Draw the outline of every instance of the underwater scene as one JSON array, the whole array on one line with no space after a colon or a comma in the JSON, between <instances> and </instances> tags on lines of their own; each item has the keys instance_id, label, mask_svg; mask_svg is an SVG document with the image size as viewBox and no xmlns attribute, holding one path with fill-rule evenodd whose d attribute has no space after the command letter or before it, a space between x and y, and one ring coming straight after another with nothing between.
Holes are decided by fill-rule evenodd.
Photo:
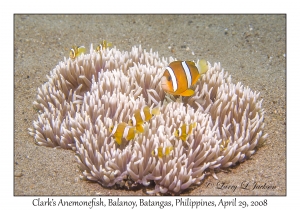
<instances>
[{"instance_id":1,"label":"underwater scene","mask_svg":"<svg viewBox=\"0 0 300 210\"><path fill-rule=\"evenodd\" d=\"M286 195L286 15L14 15L14 21L14 86L15 94L14 195L182 195Z\"/></svg>"}]
</instances>

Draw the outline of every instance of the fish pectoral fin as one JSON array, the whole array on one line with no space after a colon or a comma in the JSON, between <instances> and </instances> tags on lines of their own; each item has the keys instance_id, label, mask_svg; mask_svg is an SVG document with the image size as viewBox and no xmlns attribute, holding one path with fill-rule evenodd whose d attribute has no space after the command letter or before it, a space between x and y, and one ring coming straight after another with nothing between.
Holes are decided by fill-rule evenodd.
<instances>
[{"instance_id":1,"label":"fish pectoral fin","mask_svg":"<svg viewBox=\"0 0 300 210\"><path fill-rule=\"evenodd\" d=\"M117 137L116 136L115 140L119 146L120 144L121 146L121 138Z\"/></svg>"},{"instance_id":2,"label":"fish pectoral fin","mask_svg":"<svg viewBox=\"0 0 300 210\"><path fill-rule=\"evenodd\" d=\"M194 94L194 90L190 89L187 89L187 90L179 94L182 96L190 96Z\"/></svg>"},{"instance_id":3,"label":"fish pectoral fin","mask_svg":"<svg viewBox=\"0 0 300 210\"><path fill-rule=\"evenodd\" d=\"M195 79L192 83L192 85L195 85L201 76L202 75L198 74Z\"/></svg>"}]
</instances>

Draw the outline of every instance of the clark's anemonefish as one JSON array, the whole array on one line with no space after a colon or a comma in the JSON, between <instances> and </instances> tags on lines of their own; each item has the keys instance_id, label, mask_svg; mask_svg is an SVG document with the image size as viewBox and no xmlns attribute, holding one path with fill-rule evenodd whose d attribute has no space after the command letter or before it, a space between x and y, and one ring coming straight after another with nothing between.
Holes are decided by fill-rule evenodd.
<instances>
[{"instance_id":1,"label":"clark's anemonefish","mask_svg":"<svg viewBox=\"0 0 300 210\"><path fill-rule=\"evenodd\" d=\"M162 158L164 156L168 156L171 152L173 149L173 147L172 146L164 147L161 146L156 148L150 153L154 156L159 156L157 157Z\"/></svg>"},{"instance_id":2,"label":"clark's anemonefish","mask_svg":"<svg viewBox=\"0 0 300 210\"><path fill-rule=\"evenodd\" d=\"M96 51L99 52L101 51L99 50L105 50L113 45L112 44L111 42L106 42L108 41L104 40L96 47Z\"/></svg>"},{"instance_id":3,"label":"clark's anemonefish","mask_svg":"<svg viewBox=\"0 0 300 210\"><path fill-rule=\"evenodd\" d=\"M124 122L122 122L120 123L110 127L109 130L111 132L111 136L113 136L114 137L116 142L117 142L120 146L122 142L122 138L124 138L128 141L133 139L135 137L135 133L136 133L135 127L131 126Z\"/></svg>"},{"instance_id":4,"label":"clark's anemonefish","mask_svg":"<svg viewBox=\"0 0 300 210\"><path fill-rule=\"evenodd\" d=\"M85 53L86 49L84 46L75 46L75 45L70 49L69 56L71 59L74 59L80 55L80 54Z\"/></svg>"},{"instance_id":5,"label":"clark's anemonefish","mask_svg":"<svg viewBox=\"0 0 300 210\"><path fill-rule=\"evenodd\" d=\"M195 128L197 124L196 122L192 123L190 125L184 124L177 130L174 132L174 136L179 137L181 140L186 141L186 140L189 134L190 135L192 132L193 128Z\"/></svg>"},{"instance_id":6,"label":"clark's anemonefish","mask_svg":"<svg viewBox=\"0 0 300 210\"><path fill-rule=\"evenodd\" d=\"M128 123L130 126L134 126L138 132L142 133L144 132L144 128L143 126L144 122L149 121L154 115L158 115L160 112L159 106L152 109L148 106L144 105L141 109L135 110L134 114L130 120L129 119Z\"/></svg>"},{"instance_id":7,"label":"clark's anemonefish","mask_svg":"<svg viewBox=\"0 0 300 210\"><path fill-rule=\"evenodd\" d=\"M166 69L161 80L161 86L164 91L168 93L173 95L190 96L194 94L194 90L190 89L191 86L195 84L202 74L206 73L207 69L208 71L208 66L206 60L202 59L199 62L198 60L197 67L194 62L190 61L175 61L169 64L169 65Z\"/></svg>"}]
</instances>

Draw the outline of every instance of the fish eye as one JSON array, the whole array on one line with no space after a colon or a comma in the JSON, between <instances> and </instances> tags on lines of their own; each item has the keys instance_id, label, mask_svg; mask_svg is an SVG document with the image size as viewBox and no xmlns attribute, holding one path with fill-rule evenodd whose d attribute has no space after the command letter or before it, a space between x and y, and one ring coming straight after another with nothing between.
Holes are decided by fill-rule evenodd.
<instances>
[{"instance_id":1,"label":"fish eye","mask_svg":"<svg viewBox=\"0 0 300 210\"><path fill-rule=\"evenodd\" d=\"M168 76L167 80L170 81L171 81L171 76Z\"/></svg>"},{"instance_id":2,"label":"fish eye","mask_svg":"<svg viewBox=\"0 0 300 210\"><path fill-rule=\"evenodd\" d=\"M113 125L109 127L109 132L112 132L113 128Z\"/></svg>"}]
</instances>

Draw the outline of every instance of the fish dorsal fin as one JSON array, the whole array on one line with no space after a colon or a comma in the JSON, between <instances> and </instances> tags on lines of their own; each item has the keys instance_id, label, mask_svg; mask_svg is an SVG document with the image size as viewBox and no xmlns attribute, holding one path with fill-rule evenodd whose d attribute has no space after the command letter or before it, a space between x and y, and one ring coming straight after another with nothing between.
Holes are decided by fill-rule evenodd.
<instances>
[{"instance_id":1,"label":"fish dorsal fin","mask_svg":"<svg viewBox=\"0 0 300 210\"><path fill-rule=\"evenodd\" d=\"M194 94L194 90L190 89L187 89L187 90L179 94L182 96L190 96Z\"/></svg>"}]
</instances>

